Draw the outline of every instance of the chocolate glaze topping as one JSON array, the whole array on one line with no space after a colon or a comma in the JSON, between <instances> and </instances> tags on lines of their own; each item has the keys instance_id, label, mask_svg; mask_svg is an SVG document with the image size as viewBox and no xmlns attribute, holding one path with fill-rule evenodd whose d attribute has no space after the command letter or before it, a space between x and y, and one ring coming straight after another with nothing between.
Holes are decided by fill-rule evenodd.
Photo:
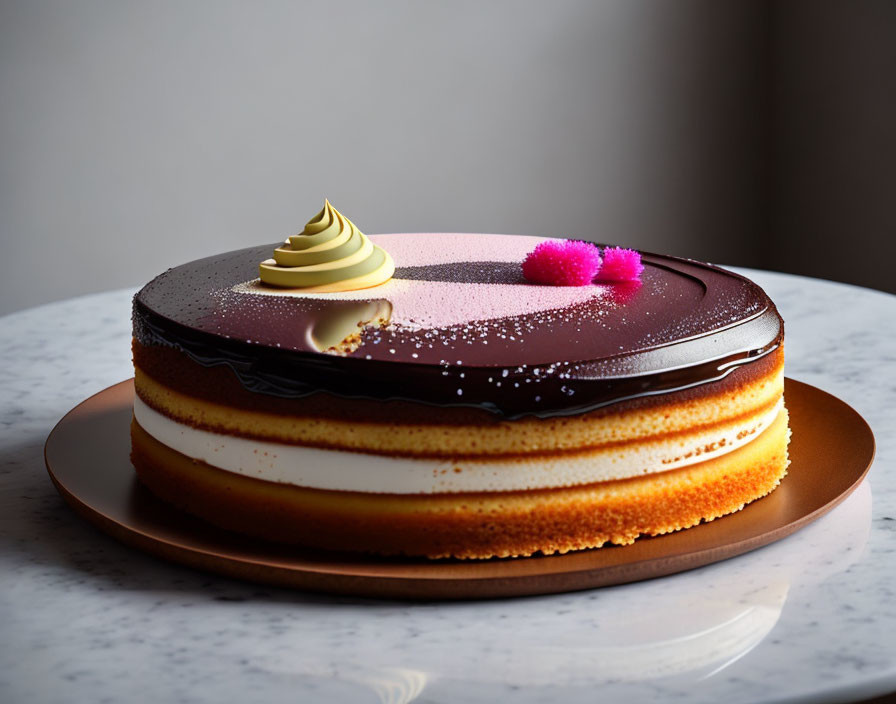
<instances>
[{"instance_id":1,"label":"chocolate glaze topping","mask_svg":"<svg viewBox=\"0 0 896 704\"><path fill-rule=\"evenodd\" d=\"M367 290L363 301L250 294L233 288L257 277L258 265L277 245L272 244L205 258L174 268L153 280L135 296L133 310L134 336L143 346L162 345L179 349L200 365L228 365L248 391L299 399L321 391L349 398L402 399L440 406L466 406L484 409L504 417L572 415L624 400L710 383L778 348L783 338L783 324L773 303L755 283L733 273L695 261L644 253L645 270L639 283L599 285L600 295L564 308L434 328L399 325L365 328L360 347L345 357L318 351L313 342L313 329L334 316L351 317L352 310L383 298L380 287ZM523 284L518 262L464 261L405 267L397 257L395 279L472 284ZM444 305L462 305L460 300L445 300Z\"/></svg>"}]
</instances>

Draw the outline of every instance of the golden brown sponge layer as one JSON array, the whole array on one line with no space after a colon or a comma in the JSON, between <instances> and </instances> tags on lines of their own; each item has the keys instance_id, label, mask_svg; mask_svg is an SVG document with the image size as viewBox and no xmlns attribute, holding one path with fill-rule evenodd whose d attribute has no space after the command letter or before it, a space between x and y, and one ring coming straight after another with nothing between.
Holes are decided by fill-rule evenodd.
<instances>
[{"instance_id":1,"label":"golden brown sponge layer","mask_svg":"<svg viewBox=\"0 0 896 704\"><path fill-rule=\"evenodd\" d=\"M307 446L406 456L431 456L460 457L518 455L580 451L613 445L688 435L750 420L769 412L783 396L783 350L753 364L760 365L737 377L707 385L700 395L681 392L658 396L648 405L617 405L589 413L566 417L482 421L478 416L467 417L467 423L451 416L452 409L441 409L450 420L440 423L427 406L404 403L398 409L391 403L378 403L378 413L360 417L355 406L358 402L329 397L326 402L331 412L340 402L353 411L342 418L333 412L320 414L315 399L276 399L275 409L265 410L262 404L229 404L222 399L193 395L194 387L180 392L158 377L159 368L151 364L148 373L139 362L147 356L144 351L135 357L135 383L137 395L151 408L181 423L212 432ZM419 420L407 412L409 404L419 407ZM193 363L198 374L211 371Z\"/></svg>"},{"instance_id":2,"label":"golden brown sponge layer","mask_svg":"<svg viewBox=\"0 0 896 704\"><path fill-rule=\"evenodd\" d=\"M633 542L639 535L656 535L678 530L739 510L742 506L771 492L786 472L788 432L786 411L782 410L771 426L752 442L728 454L684 468L647 476L568 488L510 492L419 495L371 494L310 489L245 477L192 460L162 445L146 433L135 421L132 425L132 460L142 481L159 497L223 528L279 542L293 543L328 549L439 557L484 558L559 553L611 543L623 545Z\"/></svg>"}]
</instances>

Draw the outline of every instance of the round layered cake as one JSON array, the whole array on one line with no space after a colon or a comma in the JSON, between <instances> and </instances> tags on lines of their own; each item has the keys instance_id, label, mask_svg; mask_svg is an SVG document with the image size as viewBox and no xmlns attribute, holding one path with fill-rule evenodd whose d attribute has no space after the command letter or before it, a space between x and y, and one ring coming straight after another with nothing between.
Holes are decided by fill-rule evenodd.
<instances>
[{"instance_id":1,"label":"round layered cake","mask_svg":"<svg viewBox=\"0 0 896 704\"><path fill-rule=\"evenodd\" d=\"M202 259L170 270L150 282L134 299L135 404L131 456L141 481L160 498L226 529L266 539L328 549L429 557L482 558L561 553L680 530L731 513L774 490L786 471L788 432L783 396L783 325L774 305L758 286L739 275L696 261L643 253L639 280L571 286L534 284L522 277L521 262L543 238L471 234L399 234L371 236L351 249L351 275L368 287L342 292L323 277L333 266L292 255L268 259L285 245L265 245ZM293 287L285 269L314 273L311 283Z\"/></svg>"}]
</instances>

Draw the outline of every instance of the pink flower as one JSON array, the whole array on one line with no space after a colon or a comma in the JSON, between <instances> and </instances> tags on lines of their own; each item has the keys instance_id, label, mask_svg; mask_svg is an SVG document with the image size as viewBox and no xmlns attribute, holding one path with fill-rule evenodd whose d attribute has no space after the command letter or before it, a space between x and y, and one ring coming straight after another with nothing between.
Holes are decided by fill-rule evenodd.
<instances>
[{"instance_id":1,"label":"pink flower","mask_svg":"<svg viewBox=\"0 0 896 704\"><path fill-rule=\"evenodd\" d=\"M538 244L522 263L522 271L525 278L531 282L559 286L585 286L590 284L601 268L601 257L598 247L590 243L572 240L549 240Z\"/></svg>"},{"instance_id":2,"label":"pink flower","mask_svg":"<svg viewBox=\"0 0 896 704\"><path fill-rule=\"evenodd\" d=\"M637 251L616 247L605 247L603 251L603 263L600 273L600 281L637 281L644 268L640 255Z\"/></svg>"}]
</instances>

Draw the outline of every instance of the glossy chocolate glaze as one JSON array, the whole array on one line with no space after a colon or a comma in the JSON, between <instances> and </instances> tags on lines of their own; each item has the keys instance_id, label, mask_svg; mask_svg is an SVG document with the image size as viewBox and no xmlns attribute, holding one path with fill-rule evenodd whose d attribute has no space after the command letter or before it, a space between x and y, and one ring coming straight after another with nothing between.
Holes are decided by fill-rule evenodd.
<instances>
[{"instance_id":1,"label":"glossy chocolate glaze","mask_svg":"<svg viewBox=\"0 0 896 704\"><path fill-rule=\"evenodd\" d=\"M758 286L743 277L707 264L659 255L643 254L645 269L639 284L597 284L595 298L558 310L538 312L436 328L393 326L364 329L361 346L346 357L320 352L313 343L313 329L335 316L351 316L352 309L378 298L376 288L368 290L366 302L236 292L233 287L256 278L258 262L269 256L273 244L201 259L169 270L145 286L134 299L134 337L143 345L173 346L204 366L227 365L249 391L298 399L322 390L346 398L397 399L441 406L466 406L484 409L504 417L572 415L621 401L710 383L778 348L783 338L783 324L772 302ZM458 283L456 300L445 300L444 305L463 305L463 284L523 284L517 263L470 261L403 267L397 259L396 279Z\"/></svg>"}]
</instances>

